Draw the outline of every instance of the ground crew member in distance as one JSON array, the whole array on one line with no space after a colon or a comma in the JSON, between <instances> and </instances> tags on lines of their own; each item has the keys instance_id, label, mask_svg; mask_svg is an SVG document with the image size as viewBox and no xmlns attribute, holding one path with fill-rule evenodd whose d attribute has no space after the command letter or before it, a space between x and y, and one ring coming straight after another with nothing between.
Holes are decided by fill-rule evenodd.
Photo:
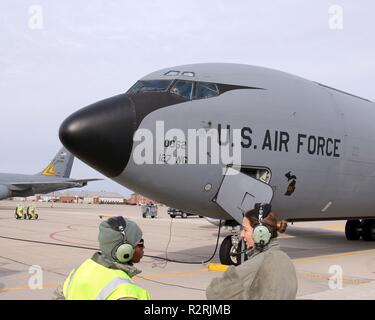
<instances>
[{"instance_id":1,"label":"ground crew member in distance","mask_svg":"<svg viewBox=\"0 0 375 320\"><path fill-rule=\"evenodd\" d=\"M15 215L16 219L23 219L27 217L24 214L24 206L23 206L19 204L18 204L15 211Z\"/></svg>"},{"instance_id":2,"label":"ground crew member in distance","mask_svg":"<svg viewBox=\"0 0 375 320\"><path fill-rule=\"evenodd\" d=\"M144 242L142 238L142 231L136 223L126 218L120 216L118 217L113 217L101 223L99 227L99 234L98 238L100 247L100 252L96 252L91 259L88 259L70 273L64 284L56 289L54 299L79 300L150 300L150 294L143 288L134 283L131 278L142 271L134 267L132 263L138 263L143 257Z\"/></svg>"},{"instance_id":3,"label":"ground crew member in distance","mask_svg":"<svg viewBox=\"0 0 375 320\"><path fill-rule=\"evenodd\" d=\"M241 236L246 244L249 259L236 267L231 265L221 278L214 278L206 290L206 295L208 299L216 299L226 300L230 299L243 300L268 299L295 299L297 291L297 280L295 268L290 259L280 248L277 239L277 231L281 232L285 232L286 226L286 222L278 221L276 214L271 211L271 205L266 204L261 206L258 203L253 210L246 212L243 219Z\"/></svg>"}]
</instances>

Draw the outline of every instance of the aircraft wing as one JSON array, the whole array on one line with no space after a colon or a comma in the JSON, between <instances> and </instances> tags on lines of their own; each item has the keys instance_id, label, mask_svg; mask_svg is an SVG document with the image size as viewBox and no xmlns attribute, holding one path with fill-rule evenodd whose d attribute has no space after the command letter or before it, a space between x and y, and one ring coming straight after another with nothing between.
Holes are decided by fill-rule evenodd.
<instances>
[{"instance_id":1,"label":"aircraft wing","mask_svg":"<svg viewBox=\"0 0 375 320\"><path fill-rule=\"evenodd\" d=\"M87 182L103 180L101 179L68 179L66 180L45 181L27 182L19 182L13 183L10 185L10 189L13 190L25 190L34 188L38 188L51 187L58 189L62 188L81 187L87 185Z\"/></svg>"},{"instance_id":2,"label":"aircraft wing","mask_svg":"<svg viewBox=\"0 0 375 320\"><path fill-rule=\"evenodd\" d=\"M82 183L96 181L100 181L104 179L98 179L94 178L92 179L71 179L67 181L69 182L73 182Z\"/></svg>"}]
</instances>

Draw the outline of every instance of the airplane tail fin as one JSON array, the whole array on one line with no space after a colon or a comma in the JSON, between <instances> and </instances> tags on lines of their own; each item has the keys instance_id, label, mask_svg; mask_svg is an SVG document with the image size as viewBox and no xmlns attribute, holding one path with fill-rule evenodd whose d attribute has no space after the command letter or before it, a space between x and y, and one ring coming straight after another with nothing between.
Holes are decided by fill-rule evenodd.
<instances>
[{"instance_id":1,"label":"airplane tail fin","mask_svg":"<svg viewBox=\"0 0 375 320\"><path fill-rule=\"evenodd\" d=\"M39 173L37 175L47 176L52 177L69 178L72 169L74 158L74 156L68 151L63 147L62 147L47 167L45 168Z\"/></svg>"}]
</instances>

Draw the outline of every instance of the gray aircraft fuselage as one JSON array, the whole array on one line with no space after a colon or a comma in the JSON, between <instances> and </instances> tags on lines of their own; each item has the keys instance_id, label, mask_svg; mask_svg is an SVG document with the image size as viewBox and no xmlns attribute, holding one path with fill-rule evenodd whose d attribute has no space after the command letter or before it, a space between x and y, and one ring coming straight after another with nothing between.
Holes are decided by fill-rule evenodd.
<instances>
[{"instance_id":1,"label":"gray aircraft fuselage","mask_svg":"<svg viewBox=\"0 0 375 320\"><path fill-rule=\"evenodd\" d=\"M375 217L375 199L372 194L375 189L375 129L373 122L375 115L375 104L368 100L286 73L265 68L234 64L195 64L168 68L152 73L141 79L140 87L148 85L148 81L165 80L172 81L167 88L146 90L134 88L126 93L96 103L78 111L65 120L60 129L60 139L69 150L84 162L126 187L167 205L213 218L228 219L234 218L217 203L217 197L224 180L223 170L229 164L196 164L180 163L173 165L167 164L136 164L134 153L141 142L132 140L137 130L146 129L155 135L157 121L163 121L165 131L176 128L188 135L188 129L227 129L230 135L234 130L239 130L241 137L241 163L232 163L248 175L256 178L265 173L264 180L273 190L272 206L280 217L291 221L306 220L321 220ZM202 98L197 95L199 85L209 83L217 91L214 96ZM176 81L186 82L178 85L188 87L190 81L195 91L183 96L175 94ZM185 144L177 139L163 139L165 150ZM165 153L154 152L154 159L165 159Z\"/></svg>"}]
</instances>

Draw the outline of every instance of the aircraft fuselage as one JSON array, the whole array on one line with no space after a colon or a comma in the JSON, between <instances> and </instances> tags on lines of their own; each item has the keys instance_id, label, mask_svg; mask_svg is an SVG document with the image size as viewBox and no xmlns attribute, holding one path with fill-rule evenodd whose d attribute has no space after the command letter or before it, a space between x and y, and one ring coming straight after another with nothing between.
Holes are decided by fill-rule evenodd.
<instances>
[{"instance_id":1,"label":"aircraft fuselage","mask_svg":"<svg viewBox=\"0 0 375 320\"><path fill-rule=\"evenodd\" d=\"M272 203L274 209L282 218L290 220L320 220L375 217L375 199L372 195L375 185L374 173L375 169L375 129L371 120L375 117L375 103L320 84L281 72L259 67L225 64L199 64L164 69L144 77L140 81L170 80L170 84L159 93L131 89L125 94L98 102L75 113L64 122L60 129L60 137L65 146L80 159L129 189L176 208L213 218L228 219L233 218L215 202L225 177L223 173L228 166L236 167L239 171L269 184L274 191ZM202 152L199 147L189 148L189 130L207 132L214 128L218 133L219 162L211 161L216 149L210 147ZM222 151L227 144L240 149L240 160L224 161ZM201 84L215 84L217 93L203 98L194 98ZM151 156L142 154L139 151L147 136L138 132L151 133L153 141ZM178 83L186 87L192 82L191 95L176 96L174 90ZM197 151L196 162L192 162L188 154L193 150ZM139 154L152 161L139 164ZM161 139L163 148L157 148L157 142L162 127ZM208 157L206 163L198 158L205 153ZM174 70L175 76L167 75Z\"/></svg>"}]
</instances>

